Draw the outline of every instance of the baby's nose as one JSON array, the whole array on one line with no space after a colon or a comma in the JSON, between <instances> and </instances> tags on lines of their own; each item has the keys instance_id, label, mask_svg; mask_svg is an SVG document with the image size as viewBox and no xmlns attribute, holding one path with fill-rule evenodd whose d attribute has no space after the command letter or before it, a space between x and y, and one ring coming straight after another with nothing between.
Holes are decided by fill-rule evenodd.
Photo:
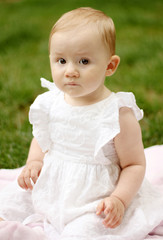
<instances>
[{"instance_id":1,"label":"baby's nose","mask_svg":"<svg viewBox=\"0 0 163 240\"><path fill-rule=\"evenodd\" d=\"M75 66L75 64L74 66L71 62L69 65L68 63L65 73L65 77L68 78L70 77L71 79L73 77L78 78L80 74L79 73L79 72Z\"/></svg>"}]
</instances>

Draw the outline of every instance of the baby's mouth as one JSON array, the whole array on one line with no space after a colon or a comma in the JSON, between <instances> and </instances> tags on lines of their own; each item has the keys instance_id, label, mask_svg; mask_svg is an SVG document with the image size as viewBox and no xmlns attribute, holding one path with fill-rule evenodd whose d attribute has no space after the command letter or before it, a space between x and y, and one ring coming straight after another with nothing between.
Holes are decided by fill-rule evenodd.
<instances>
[{"instance_id":1,"label":"baby's mouth","mask_svg":"<svg viewBox=\"0 0 163 240\"><path fill-rule=\"evenodd\" d=\"M66 85L73 86L78 86L80 85L75 82L69 82L67 83L66 84Z\"/></svg>"}]
</instances>

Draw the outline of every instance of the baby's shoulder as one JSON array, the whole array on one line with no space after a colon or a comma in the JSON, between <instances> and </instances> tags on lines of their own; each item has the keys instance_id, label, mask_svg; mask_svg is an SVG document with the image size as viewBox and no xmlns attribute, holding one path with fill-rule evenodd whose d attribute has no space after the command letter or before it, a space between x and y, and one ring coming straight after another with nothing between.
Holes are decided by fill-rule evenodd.
<instances>
[{"instance_id":1,"label":"baby's shoulder","mask_svg":"<svg viewBox=\"0 0 163 240\"><path fill-rule=\"evenodd\" d=\"M137 112L136 114L131 106L130 108L125 106L119 109L119 124L120 130L119 134L115 137L116 141L120 143L120 147L121 146L124 144L125 146L129 146L136 145L141 139L141 130L139 122L138 123ZM116 140L118 139L118 141Z\"/></svg>"},{"instance_id":2,"label":"baby's shoulder","mask_svg":"<svg viewBox=\"0 0 163 240\"><path fill-rule=\"evenodd\" d=\"M51 107L55 102L57 98L53 91L51 90L52 91L48 91L41 94L37 96L33 103L31 104L29 114L30 116L33 112L33 114L40 113L40 112L45 114L49 114Z\"/></svg>"},{"instance_id":3,"label":"baby's shoulder","mask_svg":"<svg viewBox=\"0 0 163 240\"><path fill-rule=\"evenodd\" d=\"M115 95L118 107L119 114L122 119L125 119L125 117L128 121L128 117L131 118L135 118L139 121L140 120L143 118L143 110L139 108L136 102L136 100L134 94L131 92L116 92Z\"/></svg>"},{"instance_id":4,"label":"baby's shoulder","mask_svg":"<svg viewBox=\"0 0 163 240\"><path fill-rule=\"evenodd\" d=\"M50 105L52 101L53 101L55 97L54 96L53 91L48 91L46 92L45 92L37 96L34 101L32 105L33 107L33 105L38 106L43 105L41 106L46 106Z\"/></svg>"},{"instance_id":5,"label":"baby's shoulder","mask_svg":"<svg viewBox=\"0 0 163 240\"><path fill-rule=\"evenodd\" d=\"M134 130L137 126L138 124L139 126L138 121L132 109L133 108L123 107L119 109L119 121L121 129L124 129L124 132L128 131L129 129Z\"/></svg>"}]
</instances>

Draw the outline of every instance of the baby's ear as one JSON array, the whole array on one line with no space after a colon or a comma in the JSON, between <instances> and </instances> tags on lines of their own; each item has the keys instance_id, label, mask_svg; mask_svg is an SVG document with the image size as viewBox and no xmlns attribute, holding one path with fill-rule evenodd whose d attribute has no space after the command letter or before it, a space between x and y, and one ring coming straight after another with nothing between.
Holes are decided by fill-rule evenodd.
<instances>
[{"instance_id":1,"label":"baby's ear","mask_svg":"<svg viewBox=\"0 0 163 240\"><path fill-rule=\"evenodd\" d=\"M106 76L110 76L114 74L120 62L120 57L116 55L113 55L111 58L106 70Z\"/></svg>"}]
</instances>

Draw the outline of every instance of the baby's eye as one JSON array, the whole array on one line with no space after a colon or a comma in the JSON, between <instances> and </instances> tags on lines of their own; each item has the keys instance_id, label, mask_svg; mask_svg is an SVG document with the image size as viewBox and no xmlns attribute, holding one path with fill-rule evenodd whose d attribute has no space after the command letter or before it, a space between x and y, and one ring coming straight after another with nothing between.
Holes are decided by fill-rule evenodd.
<instances>
[{"instance_id":1,"label":"baby's eye","mask_svg":"<svg viewBox=\"0 0 163 240\"><path fill-rule=\"evenodd\" d=\"M82 59L78 62L84 65L87 65L89 61L86 59Z\"/></svg>"},{"instance_id":2,"label":"baby's eye","mask_svg":"<svg viewBox=\"0 0 163 240\"><path fill-rule=\"evenodd\" d=\"M66 60L62 58L61 58L57 61L61 64L65 64L66 62Z\"/></svg>"}]
</instances>

